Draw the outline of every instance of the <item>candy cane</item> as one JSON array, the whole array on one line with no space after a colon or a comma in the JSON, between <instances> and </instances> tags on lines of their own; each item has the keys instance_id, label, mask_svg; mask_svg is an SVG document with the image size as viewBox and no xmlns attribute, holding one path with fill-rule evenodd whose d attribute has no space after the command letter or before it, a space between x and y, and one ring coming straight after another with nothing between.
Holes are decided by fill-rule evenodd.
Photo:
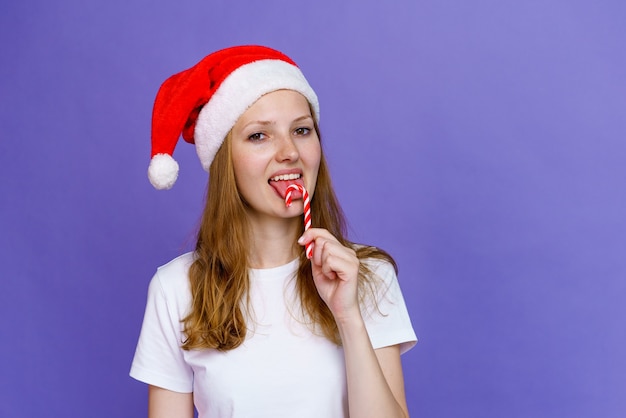
<instances>
[{"instance_id":1,"label":"candy cane","mask_svg":"<svg viewBox=\"0 0 626 418\"><path fill-rule=\"evenodd\" d=\"M311 226L311 217L310 200L309 195L305 188L298 184L290 184L287 188L287 192L285 198L285 203L286 207L290 207L292 203L292 193L297 190L301 193L303 197L304 207L304 228L306 232ZM312 256L312 242L310 242L306 245L305 252L306 256L309 260Z\"/></svg>"}]
</instances>

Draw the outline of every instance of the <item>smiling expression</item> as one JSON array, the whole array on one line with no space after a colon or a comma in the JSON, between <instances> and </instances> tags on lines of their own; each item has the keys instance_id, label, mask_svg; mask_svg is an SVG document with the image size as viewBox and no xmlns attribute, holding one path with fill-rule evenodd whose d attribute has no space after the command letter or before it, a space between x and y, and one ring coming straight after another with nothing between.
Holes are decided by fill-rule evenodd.
<instances>
[{"instance_id":1,"label":"smiling expression","mask_svg":"<svg viewBox=\"0 0 626 418\"><path fill-rule=\"evenodd\" d=\"M245 111L233 127L231 132L232 148L232 158L238 190L250 209L250 215L260 217L266 216L288 218L301 214L303 209L301 200L296 200L290 209L285 207L284 200L287 186L294 183L303 185L312 197L315 188L321 155L320 143L308 102L301 94L290 90L279 90L264 95ZM296 199L301 197L293 195Z\"/></svg>"}]
</instances>

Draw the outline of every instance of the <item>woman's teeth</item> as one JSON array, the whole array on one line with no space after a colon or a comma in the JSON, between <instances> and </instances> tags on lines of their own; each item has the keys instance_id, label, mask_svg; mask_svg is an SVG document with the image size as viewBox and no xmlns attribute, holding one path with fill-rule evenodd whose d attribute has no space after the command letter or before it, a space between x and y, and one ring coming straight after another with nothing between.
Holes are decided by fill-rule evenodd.
<instances>
[{"instance_id":1,"label":"woman's teeth","mask_svg":"<svg viewBox=\"0 0 626 418\"><path fill-rule=\"evenodd\" d=\"M300 178L302 176L299 174L288 174L284 175L279 175L274 177L269 180L273 181L278 181L295 180Z\"/></svg>"}]
</instances>

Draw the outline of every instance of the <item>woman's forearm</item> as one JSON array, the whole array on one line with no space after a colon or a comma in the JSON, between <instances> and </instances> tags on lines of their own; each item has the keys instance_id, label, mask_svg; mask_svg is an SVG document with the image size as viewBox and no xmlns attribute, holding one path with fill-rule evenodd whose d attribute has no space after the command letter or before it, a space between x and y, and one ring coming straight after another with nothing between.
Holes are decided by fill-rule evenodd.
<instances>
[{"instance_id":1,"label":"woman's forearm","mask_svg":"<svg viewBox=\"0 0 626 418\"><path fill-rule=\"evenodd\" d=\"M399 347L384 348L379 351L388 350L382 355L378 355L372 347L361 315L350 320L338 324L344 350L346 366L350 418L381 417L389 418L398 417L408 417L400 359Z\"/></svg>"}]
</instances>

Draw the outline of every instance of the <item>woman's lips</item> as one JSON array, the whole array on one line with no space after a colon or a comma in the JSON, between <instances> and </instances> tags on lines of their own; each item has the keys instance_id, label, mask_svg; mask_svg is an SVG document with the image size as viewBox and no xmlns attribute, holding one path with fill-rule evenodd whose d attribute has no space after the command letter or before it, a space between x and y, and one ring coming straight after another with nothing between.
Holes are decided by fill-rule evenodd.
<instances>
[{"instance_id":1,"label":"woman's lips","mask_svg":"<svg viewBox=\"0 0 626 418\"><path fill-rule=\"evenodd\" d=\"M268 183L276 192L284 201L287 191L287 187L291 184L298 184L304 187L304 184L301 176L293 179L283 180L276 180L270 179ZM298 191L294 191L292 194L292 198L295 200L302 198L302 194Z\"/></svg>"}]
</instances>

